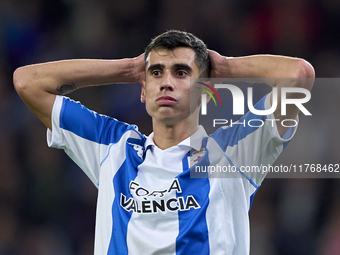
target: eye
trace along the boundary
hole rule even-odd
[[[180,77],[185,77],[188,73],[187,72],[183,70],[179,70],[178,72],[177,70],[177,75]]]
[[[158,77],[161,76],[161,72],[158,70],[154,70],[153,72],[152,70],[152,74],[154,77]]]

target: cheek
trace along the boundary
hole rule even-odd
[[[153,94],[156,91],[157,85],[158,84],[153,81],[150,81],[150,79],[145,83],[144,88],[144,90],[145,94],[149,96]]]
[[[146,102],[145,107],[146,111],[148,114],[148,115],[152,117],[152,111]]]
[[[196,111],[196,109],[200,107],[201,103],[201,94],[202,96],[201,90],[193,86],[192,88],[191,86],[189,98],[190,104],[190,113],[192,113]]]
[[[152,112],[154,112],[156,107],[154,103],[153,104],[154,100],[153,94],[152,96],[153,91],[149,89],[145,89],[144,92],[144,101],[146,110],[149,115],[152,116]]]
[[[192,86],[190,89],[190,100],[191,102],[195,102],[195,104],[198,100],[199,102],[202,94],[202,91],[198,88],[196,86]]]
[[[151,90],[147,88],[144,90],[144,94],[145,100],[146,102],[151,100],[152,96],[152,90]]]

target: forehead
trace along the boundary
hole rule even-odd
[[[195,61],[195,56],[196,56],[195,52],[191,48],[183,47],[177,47],[179,48],[172,49],[172,50],[164,48],[152,49],[154,50],[150,51],[149,55],[146,60],[146,67],[150,66],[150,65],[158,63],[166,65],[172,65],[178,63],[186,64],[193,68],[197,68]]]

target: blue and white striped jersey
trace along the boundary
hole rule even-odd
[[[176,146],[161,151],[153,142],[153,133],[148,137],[141,134],[136,127],[96,113],[66,97],[57,96],[52,113],[52,131],[48,130],[47,137],[49,146],[63,149],[88,176],[98,189],[95,244],[95,255],[112,254],[122,255],[129,254],[249,254],[249,221],[248,214],[253,196],[266,175],[260,172],[244,173],[241,166],[255,166],[272,164],[282,151],[295,132],[295,128],[291,128],[282,139],[279,135],[276,126],[265,120],[274,116],[255,116],[264,121],[261,127],[245,127],[241,125],[220,128],[209,137],[201,126],[193,135]],[[207,172],[198,176],[206,178],[192,178],[191,174],[202,166],[233,166],[238,172],[231,178],[219,178]],[[270,109],[270,103],[268,95],[257,103],[256,109]],[[240,121],[246,121],[255,115],[247,113]]]

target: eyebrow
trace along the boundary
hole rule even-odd
[[[187,64],[177,63],[179,64],[175,64],[174,67],[177,69],[185,69],[190,72],[192,72],[192,68],[188,65]]]
[[[177,63],[176,65],[175,63],[173,67],[176,69],[185,69],[190,72],[192,72],[192,68],[188,65],[183,63]],[[166,65],[158,63],[157,64],[153,64],[148,67],[148,71],[156,69],[164,69]]]
[[[157,63],[158,64],[153,64],[148,67],[148,71],[155,69],[164,69],[165,67],[165,65]]]

